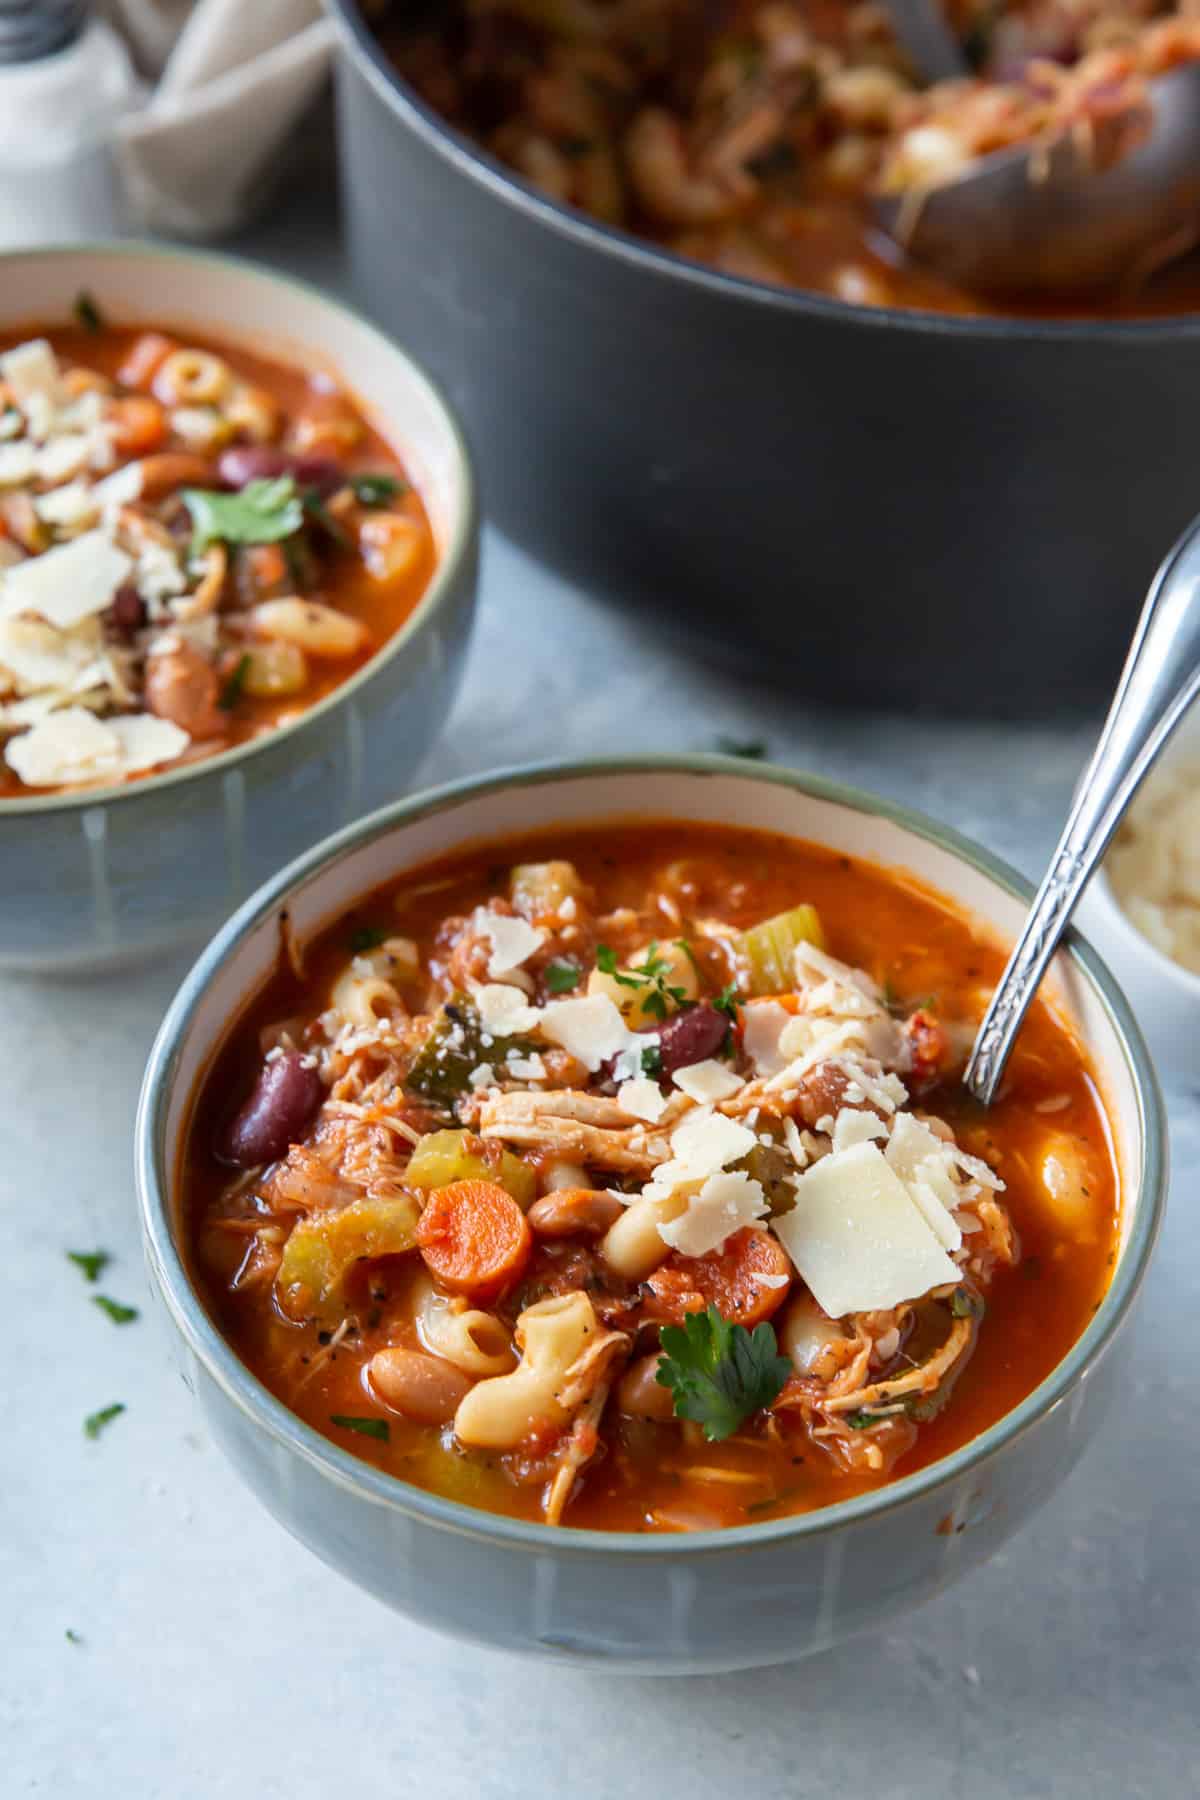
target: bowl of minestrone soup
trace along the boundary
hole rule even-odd
[[[0,966],[53,971],[112,965],[201,935],[298,850],[397,792],[434,737],[455,689],[473,609],[478,532],[470,461],[452,413],[415,364],[378,330],[314,289],[225,258],[134,244],[12,253],[0,260],[0,838],[7,877],[0,906]]]
[[[1103,964],[1078,940],[1062,953],[1025,1027],[996,1105],[984,1113],[960,1086],[966,1050],[1028,900],[1025,884],[988,854],[921,816],[813,777],[695,756],[531,769],[474,780],[391,806],[312,851],[248,901],[203,954],[172,1005],[151,1058],[139,1111],[137,1169],[148,1255],[208,1426],[245,1480],[294,1536],[388,1604],[420,1621],[494,1646],[650,1671],[715,1670],[788,1660],[890,1619],[989,1555],[1056,1489],[1101,1423],[1121,1360],[1110,1350],[1140,1287],[1164,1203],[1165,1141],[1161,1101],[1139,1032]]]

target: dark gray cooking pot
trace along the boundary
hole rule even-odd
[[[862,308],[721,276],[591,222],[540,197],[440,121],[393,73],[351,0],[328,0],[341,28],[340,123],[347,226],[356,276],[367,306],[447,387],[478,449],[490,516],[516,541],[581,584],[625,601],[703,645],[718,642],[801,693],[823,699],[997,714],[1077,707],[1100,698],[1116,676],[1145,587],[1161,555],[1200,507],[1200,319],[1074,324],[965,319]]]

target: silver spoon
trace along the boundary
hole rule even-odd
[[[1103,731],[1024,927],[981,1024],[964,1074],[964,1086],[986,1106],[992,1101],[1019,1028],[1074,909],[1135,792],[1184,713],[1200,691],[1200,522],[1197,518],[1165,559],[1153,579]]]
[[[1153,116],[1145,139],[1106,167],[1096,167],[1085,145],[1067,133],[1050,145],[1000,151],[978,158],[962,174],[924,190],[875,197],[875,219],[906,253],[962,286],[979,291],[1067,292],[1128,282],[1192,248],[1200,234],[1200,64],[1192,62],[1156,78],[1147,85]],[[895,32],[927,79],[970,74],[937,0],[887,0]]]

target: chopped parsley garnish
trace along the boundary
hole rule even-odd
[[[228,712],[233,710],[240,700],[251,664],[250,654],[245,653],[240,658],[222,687],[218,700],[219,708]]]
[[[738,1014],[739,1002],[736,984],[731,983],[712,999],[711,1004],[715,1010],[725,1013],[732,1021],[736,1021]]]
[[[669,983],[667,978],[671,971],[671,963],[660,955],[657,941],[650,941],[643,964],[622,968],[618,966],[615,953],[609,946],[599,945],[596,952],[597,967],[620,985],[639,991],[639,1004],[643,1012],[662,1021],[666,1018],[671,1006],[681,1009],[693,1004],[684,988]]]
[[[389,1422],[381,1418],[346,1415],[331,1415],[331,1423],[339,1427],[366,1437],[385,1442],[389,1440],[390,1432]]]
[[[757,739],[751,740],[743,740],[723,735],[716,738],[716,747],[720,754],[750,760],[764,760],[768,754],[768,747],[765,741]]]
[[[127,1409],[123,1403],[114,1403],[89,1415],[85,1419],[83,1427],[86,1437],[92,1440],[98,1439],[104,1429]]]
[[[955,1318],[971,1318],[977,1320],[982,1318],[986,1309],[983,1300],[964,1287],[957,1287],[950,1297],[950,1306],[952,1314]]]
[[[111,1253],[101,1250],[90,1252],[67,1251],[67,1258],[83,1272],[87,1282],[95,1282],[112,1260]]]
[[[868,1429],[878,1423],[882,1422],[882,1416],[863,1409],[844,1414],[845,1423],[853,1429],[858,1430]]]
[[[98,333],[104,328],[104,318],[94,298],[88,290],[82,288],[77,295],[74,305],[74,315],[79,325],[90,333]]]
[[[662,1059],[660,1047],[656,1044],[643,1049],[641,1056],[641,1067],[644,1075],[658,1077],[662,1071]]]
[[[390,934],[386,928],[367,926],[356,928],[351,934],[349,940],[349,949],[353,955],[362,955],[382,945]]]
[[[775,1332],[769,1323],[760,1323],[753,1332],[724,1318],[711,1304],[705,1311],[688,1313],[682,1327],[664,1326],[659,1336],[663,1353],[655,1376],[658,1383],[672,1390],[675,1416],[700,1423],[707,1441],[718,1441],[730,1436],[750,1415],[772,1404],[792,1371],[791,1359],[779,1355]]]
[[[93,1295],[93,1303],[107,1314],[114,1324],[121,1325],[129,1323],[139,1318],[139,1309],[117,1301],[106,1295]]]
[[[193,532],[191,547],[193,554],[201,553],[214,541],[249,544],[281,541],[300,530],[304,521],[304,509],[291,475],[256,479],[234,493],[194,488],[182,488],[181,496],[192,518]]]
[[[407,491],[407,484],[393,475],[384,473],[364,473],[351,476],[350,485],[355,497],[361,505],[372,508],[382,506]]]
[[[319,490],[315,488],[306,488],[301,495],[301,502],[304,514],[315,523],[342,549],[354,548],[354,540],[350,533],[329,510]]]
[[[571,991],[579,985],[583,972],[579,964],[563,959],[558,959],[547,964],[544,971],[546,985],[550,992],[560,994]]]

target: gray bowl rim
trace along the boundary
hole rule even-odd
[[[381,349],[402,360],[444,420],[449,431],[463,486],[462,506],[428,584],[402,626],[361,668],[290,722],[245,743],[181,767],[127,782],[58,794],[0,798],[0,830],[6,819],[69,813],[94,807],[125,804],[201,778],[221,774],[290,739],[297,744],[308,729],[372,682],[392,660],[425,635],[458,587],[459,577],[475,551],[480,521],[477,476],[472,455],[457,413],[444,390],[416,358],[385,329],[358,308],[312,282],[242,256],[150,240],[124,239],[26,246],[0,252],[0,286],[8,268],[19,262],[93,255],[200,265],[261,281],[265,286],[297,291],[348,318],[379,341]]]
[[[1146,1272],[1165,1207],[1168,1155],[1165,1111],[1151,1059],[1128,1004],[1102,960],[1077,934],[1069,934],[1067,952],[1096,992],[1119,1041],[1134,1088],[1142,1145],[1135,1221],[1111,1284],[1083,1334],[1041,1384],[1014,1409],[951,1455],[870,1493],[782,1520],[680,1535],[557,1529],[488,1512],[438,1496],[371,1467],[306,1425],[256,1379],[215,1327],[190,1280],[171,1230],[169,1191],[174,1172],[163,1166],[167,1115],[181,1043],[214,970],[303,884],[367,843],[408,824],[502,789],[633,774],[736,777],[775,785],[894,824],[965,862],[1026,904],[1033,887],[1010,866],[962,835],[925,815],[865,791],[790,769],[717,755],[645,755],[523,765],[453,782],[389,804],[328,838],[292,862],[244,903],[205,949],[177,991],[153,1044],[140,1094],[135,1129],[135,1171],[148,1266],[179,1331],[210,1377],[248,1420],[281,1446],[354,1495],[436,1526],[509,1548],[583,1556],[682,1556],[718,1554],[819,1535],[891,1513],[961,1479],[995,1457],[1066,1400],[1107,1348],[1128,1313]]]
[[[756,303],[777,312],[822,318],[865,330],[904,331],[923,336],[1030,341],[1098,340],[1117,343],[1200,336],[1200,312],[1167,313],[1138,319],[1044,318],[1000,315],[954,315],[916,308],[866,306],[720,272],[550,199],[447,121],[426,103],[387,60],[354,0],[323,0],[339,28],[341,42],[360,72],[389,107],[400,111],[407,125],[446,161],[499,199],[565,238],[636,267],[657,278]]]

